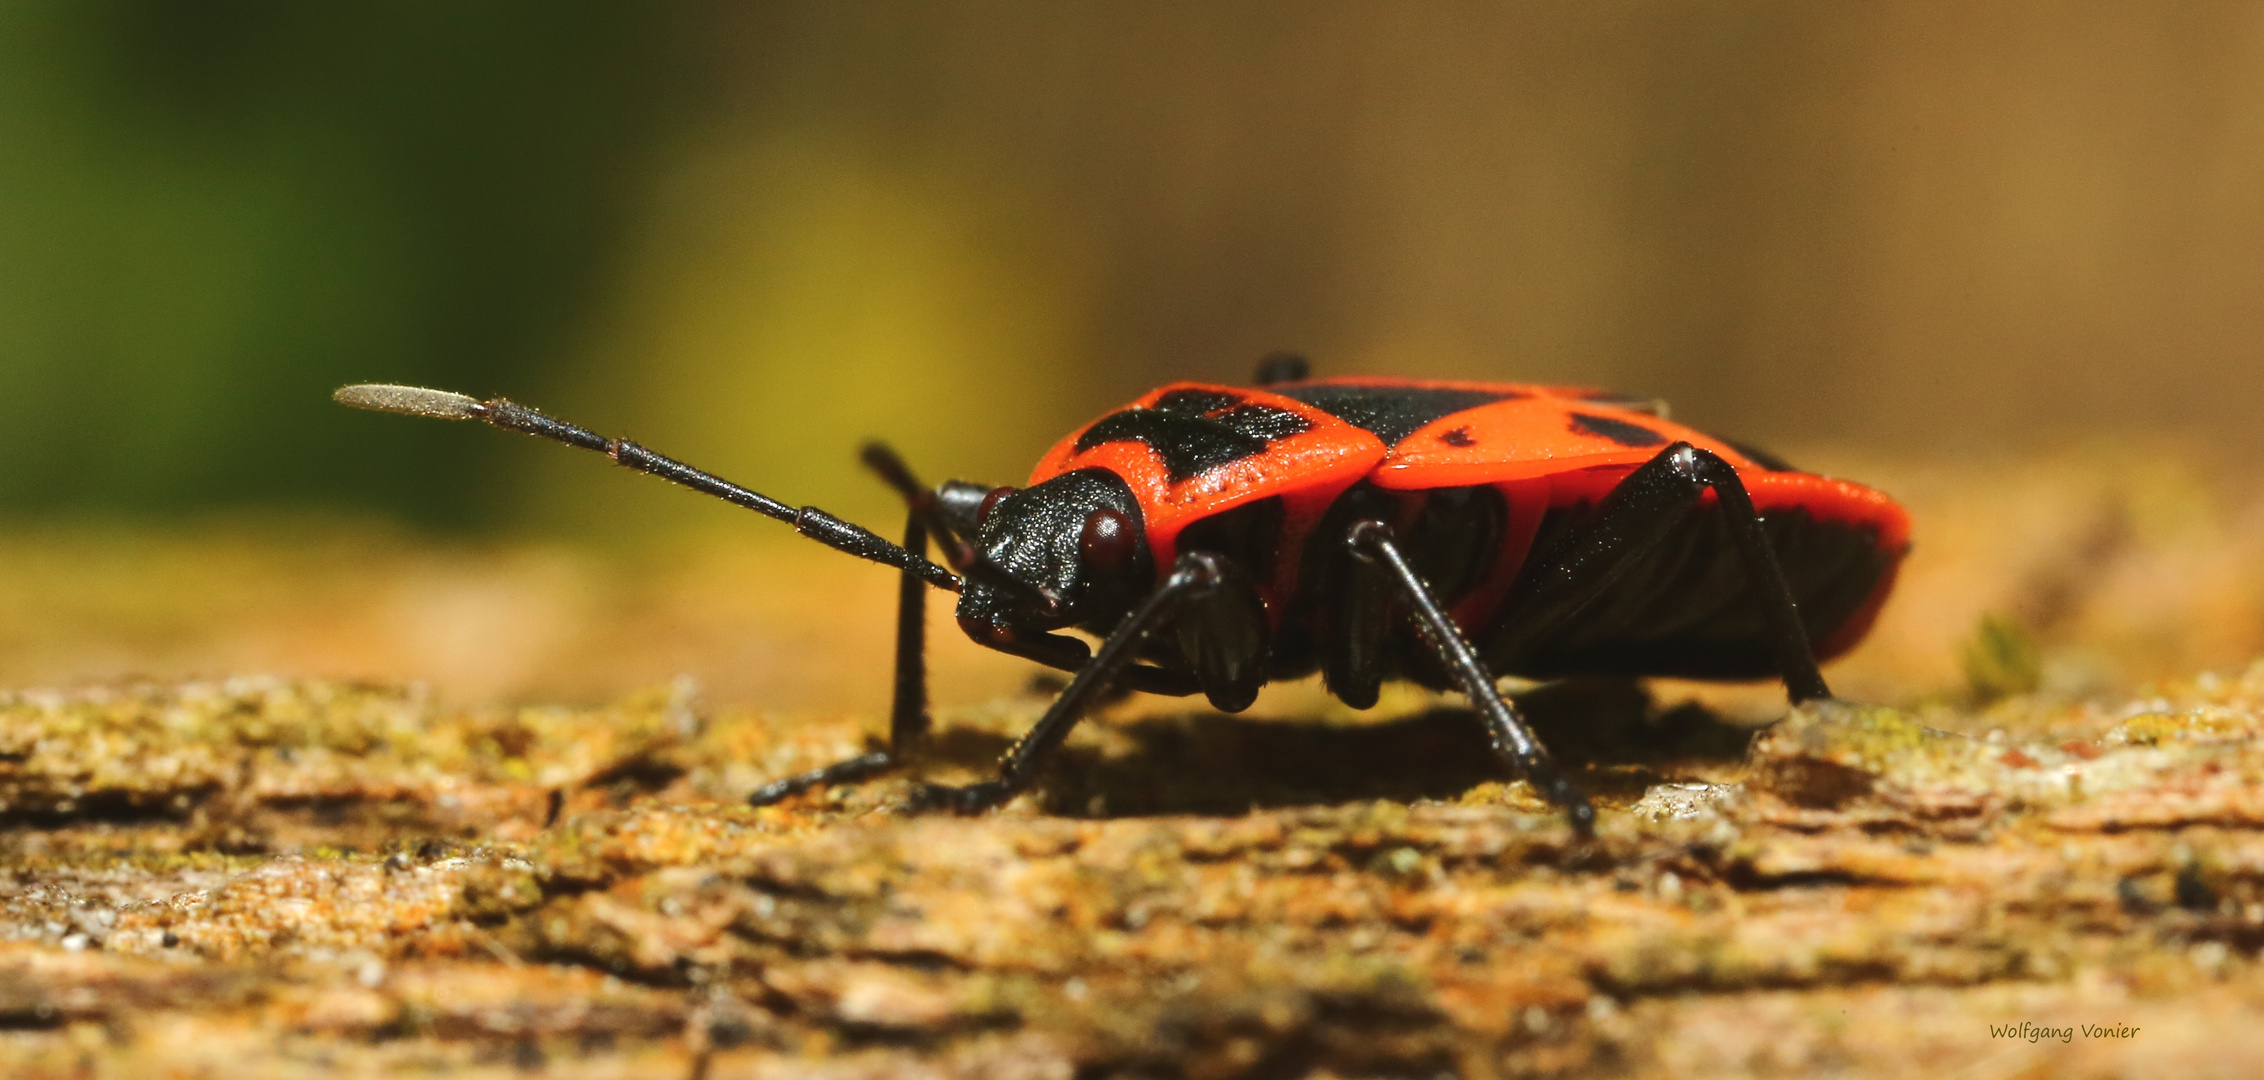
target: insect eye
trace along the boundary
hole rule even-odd
[[[979,530],[999,501],[1019,490],[1010,486],[1001,486],[991,490],[982,500],[976,512],[975,523]]]
[[[1085,520],[1079,538],[1079,554],[1082,565],[1090,571],[1103,576],[1120,576],[1131,568],[1136,552],[1136,539],[1130,519],[1120,511],[1105,507],[1094,511]]]

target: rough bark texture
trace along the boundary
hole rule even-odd
[[[1598,840],[1583,846],[1519,784],[1495,781],[1467,715],[1447,709],[1356,727],[1165,715],[1134,720],[1082,746],[1034,797],[983,819],[891,814],[901,781],[754,811],[735,804],[748,782],[852,749],[853,728],[729,713],[703,718],[661,693],[598,710],[449,711],[390,689],[258,680],[12,696],[0,710],[1,856],[11,877],[0,913],[0,1061],[16,1074],[253,1076],[427,1070],[445,1074],[971,1076],[1307,1076],[1813,1074],[2236,1072],[2264,1048],[2245,1018],[2264,1001],[2253,956],[2264,939],[2264,666],[2244,678],[2197,681],[2131,706],[2000,707],[1986,738],[1935,730],[1942,717],[1838,704],[1802,710],[1751,741],[1690,708],[1655,717],[1619,687],[1578,688],[1533,702],[1608,806]],[[953,718],[933,775],[963,775],[992,756],[1038,702]],[[1565,723],[1651,726],[1649,739],[1573,738]],[[1991,1037],[1992,1024],[2078,1027],[2071,1040]]]
[[[1871,655],[1919,657],[1901,667],[1856,658],[1842,683],[1909,708],[1817,705],[1764,729],[1623,684],[1569,685],[1523,695],[1538,728],[1604,809],[1597,840],[1584,844],[1495,764],[1456,701],[1403,695],[1371,717],[1271,700],[1245,719],[1131,700],[1080,730],[1036,793],[983,818],[905,817],[903,776],[753,811],[740,802],[758,784],[865,747],[877,716],[709,708],[683,688],[631,695],[606,708],[468,707],[394,687],[252,677],[0,694],[0,1075],[67,1076],[1175,1077],[2244,1075],[2264,1054],[2254,1017],[2264,1005],[2264,665],[2133,689],[2084,656],[2144,665],[2209,653],[2143,627],[2182,627],[2238,651],[2257,633],[2253,529],[2150,524],[2264,518],[2134,513],[2123,538],[2028,487],[1977,486],[1920,512],[1923,559]],[[1044,707],[1038,692],[942,712],[929,779],[971,779]],[[1968,691],[1945,691],[1973,606],[2011,611],[2020,623],[1968,641]],[[2007,529],[1998,491],[2011,490],[2059,532]],[[883,676],[870,655],[840,661],[841,679]]]

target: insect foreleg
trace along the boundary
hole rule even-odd
[[[751,806],[765,806],[818,786],[863,781],[903,765],[923,745],[930,727],[924,665],[926,583],[914,572],[906,570],[900,584],[895,646],[889,746],[884,750],[872,751],[820,768],[768,783],[750,795],[748,801]],[[927,542],[926,528],[916,507],[906,525],[904,548],[912,554],[925,556]]]
[[[1110,633],[1090,662],[1081,667],[1039,721],[1005,755],[996,779],[962,787],[930,785],[919,790],[906,806],[910,810],[947,809],[961,813],[975,813],[1001,804],[1028,787],[1046,758],[1060,745],[1095,700],[1120,675],[1135,668],[1132,661],[1149,635],[1173,620],[1191,601],[1223,586],[1229,576],[1221,558],[1206,552],[1188,552],[1179,557],[1171,573]]]

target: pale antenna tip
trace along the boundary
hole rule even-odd
[[[446,391],[392,384],[355,384],[339,388],[332,396],[336,402],[355,408],[448,420],[478,419],[481,414],[481,401],[468,396]]]

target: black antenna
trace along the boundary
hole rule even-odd
[[[719,498],[792,525],[798,533],[859,558],[915,573],[936,587],[957,593],[962,581],[946,569],[863,528],[812,507],[797,508],[659,454],[625,439],[610,439],[502,398],[482,400],[446,391],[389,384],[357,384],[340,388],[332,395],[338,403],[361,409],[448,420],[473,420],[606,454],[619,464]]]

